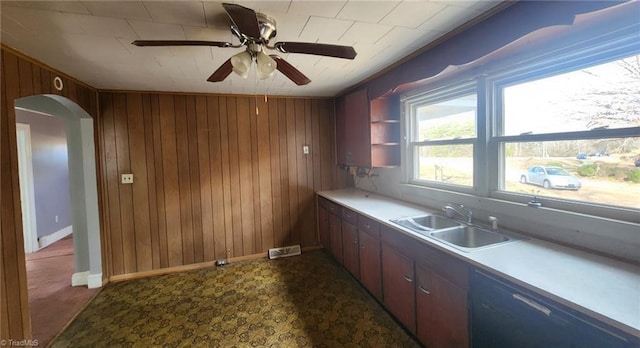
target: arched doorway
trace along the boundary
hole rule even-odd
[[[90,288],[97,288],[102,286],[102,267],[100,237],[100,229],[97,184],[93,119],[86,111],[70,100],[61,96],[49,94],[45,94],[15,99],[14,107],[49,114],[64,121],[67,135],[71,207],[73,234],[75,272],[72,277],[71,282],[73,286],[86,285]]]

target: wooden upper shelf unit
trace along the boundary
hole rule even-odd
[[[400,165],[400,108],[398,96],[376,98],[369,102],[370,106],[371,153],[371,167],[396,167]]]
[[[375,167],[396,167],[400,165],[400,118],[399,97],[395,96],[378,98],[370,101],[365,88],[341,97],[336,100],[336,144],[338,164],[370,168]]]

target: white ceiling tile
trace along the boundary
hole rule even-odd
[[[317,1],[297,0],[293,0],[289,8],[289,14],[308,16],[315,15],[313,16],[333,18],[337,16],[337,15],[347,2],[345,1]]]
[[[377,23],[388,14],[397,6],[399,5],[399,1],[390,1],[349,1],[338,14],[337,18],[373,23]]]
[[[182,25],[201,26],[203,27],[207,25],[207,20],[206,22],[203,2],[199,1],[144,1],[143,3],[152,18],[154,22],[178,24]]]
[[[66,16],[69,21],[74,21],[81,27],[84,34],[105,37],[115,37],[136,38],[136,33],[131,28],[125,19],[106,17],[70,14]]]
[[[202,4],[204,4],[205,17],[206,23],[208,27],[212,27],[220,29],[225,29],[229,30],[231,22],[228,15],[222,6],[220,2],[214,1],[206,1]]]
[[[263,13],[269,15],[273,12],[287,13],[290,5],[290,1],[286,0],[276,1],[261,0],[257,1],[238,1],[237,3],[242,6],[252,9],[257,12]]]
[[[434,2],[416,1],[409,1],[401,3],[396,7],[379,22],[382,24],[412,28],[416,28],[418,27],[427,20],[435,15],[444,9],[446,5]],[[420,13],[420,16],[416,16],[415,13]]]
[[[239,42],[237,38],[232,34],[230,30],[227,30],[215,28],[198,27],[188,26],[183,26],[183,30],[187,40],[196,40],[215,41],[230,42],[233,44],[238,44]]]
[[[374,42],[375,46],[385,46],[393,45],[399,48],[404,46],[413,41],[417,39],[421,33],[416,30],[403,27],[395,27],[383,36],[378,40]]]
[[[354,23],[353,21],[312,16],[306,24],[300,36],[301,39],[306,41],[313,42],[329,43],[337,41]]]
[[[80,57],[88,61],[93,61],[103,59],[110,61],[112,63],[124,63],[130,60],[130,55],[117,39],[108,37],[104,37],[97,39],[94,37],[88,37],[85,35],[68,35],[64,37],[64,42],[63,46],[66,54],[70,56]]]
[[[479,1],[464,1],[464,2],[469,8],[481,11],[481,12],[485,12],[494,7],[498,5],[503,1],[499,0],[481,0]],[[456,2],[455,5],[460,6],[459,2]]]
[[[448,6],[435,16],[432,17],[419,27],[420,30],[428,30],[437,31],[445,33],[454,29],[480,14],[480,11],[454,6]],[[444,32],[443,28],[449,28]]]
[[[2,7],[3,18],[10,17],[12,21],[31,32],[37,35],[41,33],[55,34],[56,33],[62,34],[67,33],[82,34],[83,28],[74,21],[67,20],[67,18],[78,18],[70,15],[59,12],[55,12],[19,7]]]
[[[274,42],[272,39],[272,44],[277,41],[299,41],[300,37],[299,36],[306,24],[309,19],[309,16],[292,14],[290,13],[281,13],[275,12],[270,14],[276,20],[277,28],[277,35]]]
[[[368,23],[360,22],[355,22],[340,39],[340,41],[349,44],[362,43],[366,44],[376,42],[387,33],[394,28],[391,26]]]
[[[83,1],[84,6],[88,9],[90,13],[96,16],[113,17],[142,20],[151,20],[151,18],[145,7],[141,1]]]
[[[84,4],[78,1],[1,1],[2,5],[3,11],[5,6],[9,6],[20,7],[43,10],[62,12],[74,13],[87,14],[91,14],[88,10],[84,5]]]
[[[139,38],[143,40],[182,40],[186,39],[184,30],[181,25],[173,24],[168,24],[152,22],[129,20],[129,23]]]

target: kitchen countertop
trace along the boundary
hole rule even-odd
[[[419,234],[390,222],[391,219],[435,212],[431,209],[357,189],[343,189],[339,190],[318,192],[319,195],[373,219],[409,236],[435,247],[480,268],[502,277],[514,283],[622,330],[640,338],[640,267],[586,252],[544,241],[530,238],[472,252],[464,252],[431,238]]]

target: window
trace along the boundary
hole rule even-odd
[[[456,90],[446,89],[441,93],[432,93],[426,97],[420,95],[410,98],[407,102],[409,117],[411,125],[410,155],[413,164],[410,179],[414,183],[425,184],[447,185],[461,186],[470,188],[474,186],[474,152],[477,130],[477,97],[474,86],[465,86]]]
[[[530,73],[508,77],[508,83],[496,82],[496,93],[501,97],[502,103],[496,107],[496,138],[501,154],[501,179],[497,188],[502,191],[549,197],[591,203],[640,209],[640,168],[634,165],[640,154],[640,55],[634,55],[591,66],[575,68],[571,71],[554,74],[531,80]]]
[[[403,96],[404,118],[407,141],[404,150],[406,183],[522,203],[529,202],[534,195],[543,198],[545,207],[600,216],[637,223],[640,206],[640,55],[637,44],[629,44],[631,38],[617,38],[616,41],[562,53],[556,52],[509,66],[495,66],[486,70],[476,83],[448,81],[446,87],[416,92]]]

